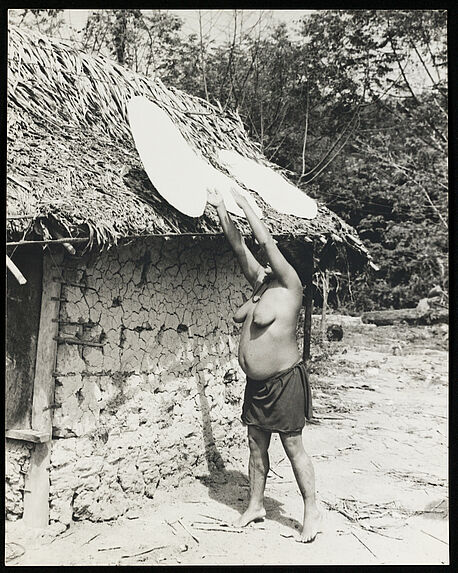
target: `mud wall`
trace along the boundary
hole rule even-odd
[[[244,381],[236,356],[239,326],[232,321],[232,314],[243,301],[242,293],[248,294],[248,286],[224,240],[152,239],[81,258],[66,257],[60,276],[64,284],[62,292],[60,336],[90,341],[102,346],[59,344],[57,355],[50,496],[51,520],[67,523],[74,519],[106,520],[115,518],[142,501],[144,497],[153,497],[157,487],[171,486],[187,475],[211,472],[225,464],[230,457],[230,446],[246,438],[240,418]]]
[[[25,476],[29,468],[30,452],[33,445],[21,441],[7,439],[5,446],[5,517],[9,520],[16,520],[22,517],[23,511],[23,499],[25,483]]]

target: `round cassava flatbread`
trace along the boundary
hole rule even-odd
[[[234,150],[221,150],[218,156],[219,160],[237,180],[247,188],[255,191],[269,204],[280,213],[294,215],[301,218],[312,219],[317,215],[317,206],[316,202],[274,170],[258,163],[251,159],[244,157]]]
[[[185,140],[178,128],[164,110],[143,96],[135,96],[127,103],[128,117],[135,144],[146,172],[153,185],[166,201],[182,213],[192,217],[198,217],[203,214],[207,200],[207,189],[212,186],[219,190],[223,197],[227,210],[236,215],[245,217],[243,210],[238,207],[230,191],[231,186],[246,198],[258,217],[262,217],[262,212],[252,195],[237,184],[234,180],[215,168],[196,153]]]
[[[156,189],[166,201],[182,213],[191,217],[198,217],[202,215],[206,206],[207,192],[205,183],[202,179],[203,170],[200,159],[186,141],[170,117],[158,106],[143,96],[135,96],[127,103],[128,117],[135,144],[147,175]]]

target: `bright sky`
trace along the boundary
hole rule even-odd
[[[203,32],[206,35],[210,33],[214,40],[223,39],[225,36],[233,33],[234,17],[234,10],[170,10],[170,12],[182,18],[184,21],[183,29],[188,33],[194,32],[199,34],[199,14],[201,19]],[[237,24],[238,28],[242,27],[246,30],[252,27],[261,26],[261,29],[283,22],[290,26],[294,26],[294,22],[314,11],[308,10],[237,10]]]
[[[227,35],[233,32],[234,18],[234,10],[169,10],[167,11],[178,16],[184,21],[182,30],[187,34],[195,33],[199,35],[199,15],[201,22],[203,35],[215,41],[224,40]],[[294,26],[295,21],[313,12],[312,10],[237,10],[237,24],[238,28],[248,29],[254,26],[259,26],[263,29],[283,21],[289,26]],[[64,15],[68,24],[78,31],[83,28],[87,20],[88,10],[76,10],[70,9],[65,11]]]

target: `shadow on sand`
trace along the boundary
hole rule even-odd
[[[225,504],[241,514],[246,509],[249,499],[249,481],[247,475],[237,470],[228,469],[216,446],[211,424],[209,403],[205,393],[205,389],[202,379],[198,384],[199,396],[202,416],[203,434],[205,446],[205,455],[209,474],[197,478],[208,488],[210,497],[220,503]],[[294,530],[300,530],[302,526],[300,522],[285,515],[283,509],[283,504],[272,497],[266,496],[264,503],[267,514],[266,519],[275,521]],[[299,492],[297,492],[299,501]]]

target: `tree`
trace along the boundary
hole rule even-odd
[[[59,34],[64,22],[63,17],[64,9],[10,9],[8,12],[9,21],[17,25],[35,29],[42,33],[49,35]]]
[[[95,10],[89,15],[83,36],[83,49],[92,52],[100,52],[115,58],[121,65],[148,76],[159,77],[165,81],[177,82],[177,76],[183,77],[182,71],[183,67],[182,56],[187,54],[187,46],[180,33],[182,24],[181,19],[162,10],[117,9],[119,10]]]
[[[356,13],[353,23],[358,31],[352,36],[358,46],[367,33],[370,37],[369,45],[377,38],[379,54],[370,61],[377,74],[368,86],[370,98],[363,113],[357,134],[340,160],[334,163],[320,181],[321,194],[341,195],[331,206],[357,228],[376,258],[382,262],[382,271],[369,282],[373,294],[368,298],[367,288],[354,289],[360,298],[359,304],[373,306],[380,302],[382,306],[413,306],[437,281],[447,288],[447,86],[443,67],[446,63],[445,12],[403,12],[397,11],[393,13]],[[365,276],[356,280],[362,284],[369,279]],[[353,29],[347,23],[347,30],[351,34]],[[412,73],[417,68],[417,80]]]

